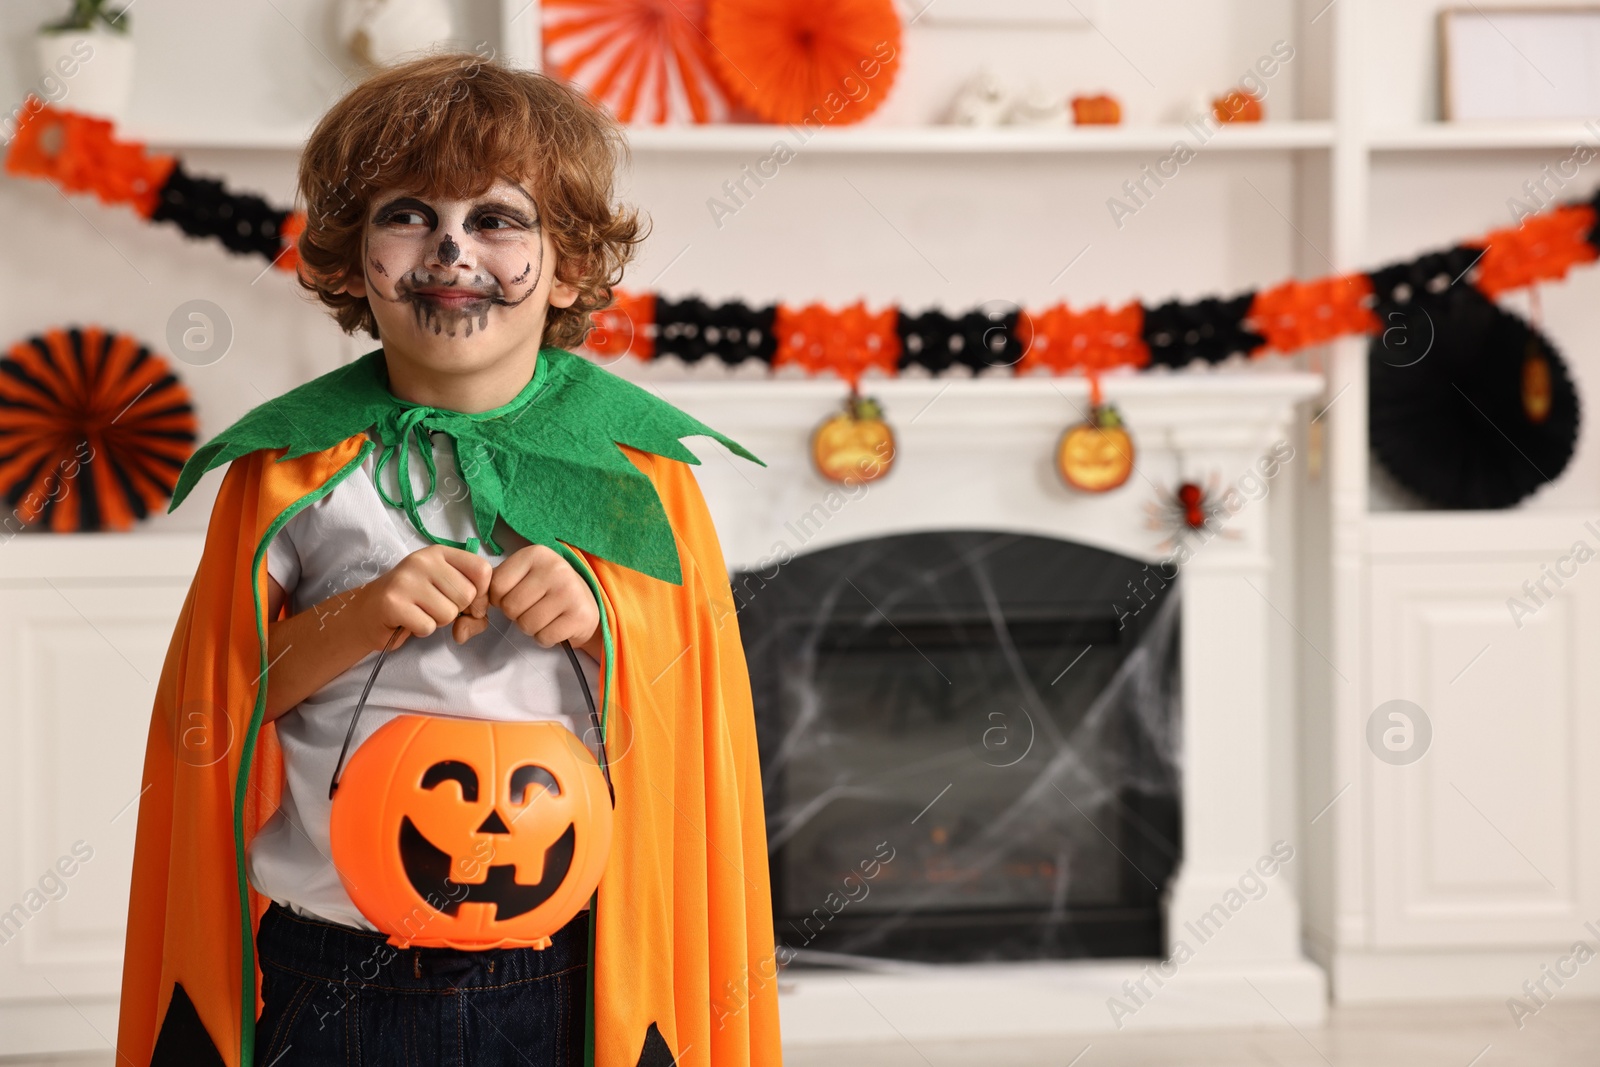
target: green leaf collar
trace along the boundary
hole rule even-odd
[[[495,555],[503,552],[491,537],[497,516],[531,543],[552,545],[558,540],[615,563],[677,585],[682,579],[672,527],[649,478],[629,461],[617,444],[695,465],[700,461],[680,442],[684,436],[707,435],[743,458],[763,462],[740,445],[651,393],[564,349],[542,349],[532,379],[504,406],[480,413],[465,413],[406,402],[390,393],[382,348],[256,407],[195,452],[181,470],[168,511],[175,510],[206,471],[260,449],[288,448],[279,462],[324,449],[375,426],[383,448],[376,469],[395,461],[402,500],[383,498],[406,511],[414,526],[430,541],[476,550],[479,540]],[[470,490],[479,537],[458,543],[427,531],[418,510],[435,492],[435,471],[428,433],[442,430],[454,444],[458,467]],[[415,499],[409,469],[412,436],[418,437],[428,473],[426,494]]]

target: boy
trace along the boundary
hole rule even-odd
[[[680,437],[701,433],[754,460],[717,432],[572,353],[641,236],[636,218],[611,202],[621,131],[604,113],[556,81],[468,56],[440,55],[389,68],[356,87],[324,116],[306,146],[298,177],[309,220],[299,239],[301,279],[349,333],[363,327],[383,347],[253,410],[191,457],[172,497],[175,509],[205,470],[227,463],[201,561],[167,655],[153,713],[140,808],[118,1042],[119,1064],[595,1064],[607,1067],[774,1064],[780,1061],[763,812],[749,691],[724,563]],[[352,748],[399,713],[565,722],[606,764],[614,794],[611,851],[595,897],[545,948],[396,947],[356,909],[343,887],[371,872],[336,867],[329,846],[329,781],[352,710],[385,644],[389,650]],[[583,683],[599,690],[598,730],[577,696]]]

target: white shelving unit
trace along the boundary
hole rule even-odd
[[[1525,628],[1517,626],[1506,605],[1580,537],[1596,496],[1587,436],[1566,475],[1517,508],[1492,514],[1401,510],[1381,480],[1372,478],[1367,442],[1366,345],[1349,340],[1335,346],[1329,362],[1328,462],[1325,484],[1306,497],[1301,584],[1302,813],[1318,819],[1304,891],[1307,944],[1329,970],[1335,997],[1344,1001],[1517,996],[1556,944],[1571,945],[1600,904],[1600,834],[1592,789],[1580,767],[1600,755],[1590,712],[1599,693],[1581,649],[1600,636],[1594,589],[1576,582]],[[1577,144],[1600,146],[1600,132],[1587,123],[1443,124],[1433,119],[1435,3],[1344,0],[1327,11],[1335,23],[1331,76],[1335,138],[1328,181],[1328,234],[1332,267],[1343,270],[1372,266],[1513,224],[1512,203]],[[1594,280],[1577,274],[1564,286],[1545,286],[1543,326],[1565,351],[1581,391],[1598,354],[1590,343]],[[1395,767],[1375,759],[1365,743],[1369,715],[1392,698],[1416,702],[1434,724],[1432,747],[1417,763]],[[1587,199],[1600,173],[1583,173],[1549,198]],[[1600,983],[1574,982],[1570,996],[1596,995]]]
[[[803,141],[806,152],[917,155],[1038,153],[1045,154],[1167,152],[1176,141],[1194,141],[1195,133],[1180,125],[1157,125],[1141,127],[1083,127],[1060,130],[939,126],[916,128],[868,126],[807,130],[784,127],[722,125],[678,128],[634,128],[628,138],[635,153],[766,152],[777,139],[793,144]],[[1278,122],[1221,127],[1206,146],[1207,151],[1268,151],[1329,148],[1333,140],[1333,125],[1325,122]]]
[[[1600,142],[1600,125],[1571,122],[1548,122],[1519,124],[1485,123],[1439,123],[1400,128],[1382,128],[1371,131],[1365,139],[1372,152],[1415,152],[1461,150],[1492,151],[1566,148],[1576,144]]]
[[[728,124],[678,127],[638,126],[629,129],[628,141],[635,155],[688,155],[704,153],[766,153],[778,139],[793,145],[803,142],[807,153],[900,154],[904,155],[1130,153],[1166,152],[1178,140],[1194,141],[1195,133],[1178,124],[1140,127],[1097,127],[1046,130],[1006,127],[988,129],[947,126],[915,128],[868,126],[804,130],[795,127]],[[299,150],[310,133],[310,125],[263,129],[240,128],[200,132],[154,125],[128,128],[122,132],[157,149],[239,149],[281,152]],[[1333,144],[1334,126],[1325,122],[1276,122],[1222,127],[1216,132],[1206,151],[1251,152],[1328,148]]]

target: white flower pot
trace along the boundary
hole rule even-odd
[[[128,35],[102,30],[40,33],[35,39],[38,77],[33,89],[47,103],[117,121],[124,119],[131,94],[134,68],[134,43]]]

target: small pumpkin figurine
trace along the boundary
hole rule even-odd
[[[1214,100],[1212,106],[1213,117],[1220,123],[1257,123],[1263,121],[1264,111],[1260,98],[1243,88],[1233,90],[1221,97]]]
[[[550,936],[574,917],[595,890],[606,864],[612,833],[612,812],[607,783],[594,757],[568,728],[556,721],[493,721],[408,713],[389,721],[358,747],[345,768],[332,807],[330,834],[334,864],[355,906],[396,946],[450,947],[473,950],[505,946],[547,948]]]
[[[1535,339],[1531,336],[1526,347],[1521,370],[1521,388],[1522,406],[1528,421],[1536,425],[1541,424],[1548,418],[1552,407],[1553,395],[1549,361]]]
[[[1116,409],[1112,405],[1101,404],[1092,408],[1088,420],[1071,427],[1061,437],[1057,453],[1058,472],[1066,484],[1082,491],[1099,493],[1116,489],[1125,483],[1133,472],[1135,451],[1133,441]]]
[[[874,399],[852,392],[845,402],[843,410],[820,423],[813,433],[811,442],[813,462],[819,473],[830,481],[851,485],[877,480],[890,472],[895,454],[895,441],[893,431],[884,419],[881,405]]]
[[[1104,94],[1090,96],[1080,96],[1072,98],[1071,103],[1075,125],[1119,125],[1122,119],[1122,110],[1120,104],[1114,97]]]

